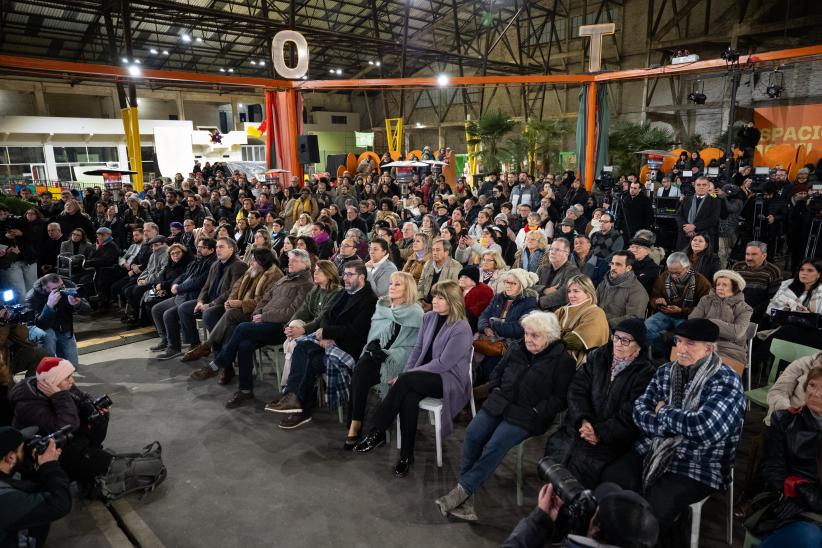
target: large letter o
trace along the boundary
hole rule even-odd
[[[308,73],[309,58],[309,54],[307,41],[301,33],[291,30],[284,30],[277,33],[272,40],[272,59],[276,72],[281,76],[288,79],[300,79]],[[295,44],[297,51],[297,65],[293,68],[287,66],[284,57],[284,46],[286,42],[291,42]]]

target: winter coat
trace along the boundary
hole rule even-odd
[[[504,318],[500,319],[507,296],[503,293],[497,293],[479,317],[477,328],[480,334],[488,327],[491,327],[498,337],[511,340],[521,339],[524,335],[524,331],[519,321],[523,316],[537,308],[537,293],[532,289],[528,288],[523,291],[510,303]],[[497,318],[492,323],[491,318]]]
[[[684,300],[680,300],[668,302],[665,287],[666,280],[669,275],[667,271],[663,271],[657,278],[651,293],[649,305],[652,312],[658,312],[658,305],[655,303],[656,299],[661,298],[666,300],[666,304],[670,305],[679,306],[682,310],[680,313],[667,315],[677,319],[686,319],[696,306],[701,298],[709,293],[711,289],[711,283],[701,275],[697,273],[692,274],[696,277],[693,306],[689,307],[682,307]]]
[[[193,257],[187,253],[181,257],[179,261],[175,263],[169,259],[166,265],[162,271],[159,278],[156,283],[160,285],[162,290],[169,292],[171,286],[177,278],[183,274],[188,266],[193,261]]]
[[[798,295],[790,289],[790,285],[794,282],[793,278],[781,282],[777,292],[771,299],[767,307],[767,314],[770,314],[771,310],[776,309],[780,310],[785,309],[796,310],[797,306],[801,305],[807,308],[813,313],[822,314],[822,284],[816,287],[810,296],[808,303],[804,302],[807,296],[805,291]]]
[[[163,245],[156,251],[152,251],[145,269],[139,275],[137,281],[143,280],[145,281],[145,285],[152,286],[160,279],[161,274],[169,259],[168,252],[168,246]]]
[[[249,267],[244,263],[234,253],[226,262],[221,264],[220,260],[215,260],[209,270],[207,278],[198,295],[197,300],[202,303],[223,306],[235,282],[241,278]],[[209,297],[214,283],[217,287],[213,299]]]
[[[417,260],[415,255],[413,253],[406,261],[401,271],[411,274],[415,281],[418,285],[425,265],[431,258],[430,254],[428,254],[420,261]]]
[[[479,283],[468,291],[464,296],[465,307],[468,315],[470,323],[475,324],[482,313],[486,308],[494,296],[494,292],[487,284]]]
[[[625,279],[618,284],[613,284],[607,274],[596,290],[598,306],[605,311],[609,325],[612,330],[622,321],[629,318],[645,319],[649,300],[649,296],[642,285],[636,278],[633,271],[629,271]]]
[[[390,300],[387,296],[378,300],[371,322],[366,341],[379,340],[381,349],[385,351],[386,357],[381,366],[380,373],[380,382],[377,386],[381,398],[385,398],[390,388],[388,381],[394,378],[402,372],[417,341],[419,331],[424,314],[420,305],[416,303],[394,307],[390,307]],[[395,322],[400,326],[399,332],[389,348],[385,348],[392,336]],[[362,355],[368,351],[364,349]]]
[[[206,257],[198,256],[187,266],[185,270],[172,284],[177,284],[177,295],[186,300],[191,300],[197,298],[203,286],[210,271],[211,266],[216,260],[216,254],[212,253]]]
[[[654,261],[649,255],[640,261],[635,261],[632,269],[636,277],[640,282],[648,294],[650,295],[653,289],[655,283],[660,273],[660,269],[659,264]]]
[[[700,233],[707,233],[711,242],[711,247],[715,252],[718,248],[718,236],[721,208],[721,200],[709,194],[702,199],[706,201],[696,215],[694,220],[695,232]],[[677,248],[684,248],[688,243],[689,239],[682,229],[683,225],[688,224],[688,218],[690,209],[696,199],[696,195],[691,195],[686,197],[681,203],[675,215],[677,230]]]
[[[81,315],[89,313],[91,309],[89,303],[84,299],[80,298],[80,302],[74,306],[70,305],[67,297],[63,294],[53,309],[46,304],[50,293],[45,289],[44,279],[40,277],[26,295],[26,307],[35,314],[34,323],[37,327],[43,330],[53,329],[55,332],[63,334],[68,333],[73,335],[73,316],[77,314]],[[77,284],[65,278],[63,282],[66,288],[76,288]]]
[[[391,260],[389,256],[386,256],[381,264],[372,269],[368,274],[368,282],[374,292],[379,298],[387,295],[390,282],[390,278],[393,273],[397,271],[397,267]]]
[[[424,266],[418,284],[418,297],[423,301],[429,294],[433,284],[434,268],[434,259],[427,261]],[[438,280],[439,282],[448,280],[457,281],[458,275],[463,266],[456,260],[449,258],[443,266]]]
[[[69,235],[75,228],[82,228],[88,238],[92,238],[95,233],[95,228],[90,218],[80,211],[70,215],[64,212],[57,216],[57,221],[61,228],[61,232],[66,235]]]
[[[616,229],[612,229],[606,233],[599,231],[592,234],[590,238],[592,246],[591,249],[593,254],[604,259],[606,259],[614,252],[624,249],[624,239]]]
[[[267,270],[252,277],[249,269],[234,283],[226,300],[242,300],[242,311],[246,314],[251,314],[255,308],[256,304],[262,297],[273,285],[276,281],[283,277],[283,272],[275,265],[271,265]]]
[[[744,300],[744,294],[740,292],[727,298],[721,298],[716,295],[715,290],[711,289],[708,294],[701,298],[688,317],[689,319],[698,318],[709,319],[719,327],[719,339],[717,343],[717,353],[742,363],[747,363],[747,331],[753,310]]]
[[[442,435],[446,438],[453,430],[453,419],[469,402],[472,389],[469,373],[470,364],[469,359],[472,348],[472,333],[467,320],[444,324],[438,333],[434,336],[438,313],[431,311],[424,315],[416,343],[403,372],[420,371],[439,374],[442,380],[443,390]],[[432,358],[430,362],[422,363],[430,346]]]
[[[377,302],[377,296],[367,283],[363,288],[352,295],[346,291],[342,291],[335,296],[330,303],[320,323],[323,339],[329,339],[334,340],[337,347],[354,358],[360,356],[366,343],[371,321]]]
[[[308,293],[300,306],[289,321],[300,320],[304,325],[305,333],[312,333],[317,330],[330,302],[343,289],[339,286],[330,290],[326,290],[316,284]]]
[[[540,267],[549,262],[548,261],[548,254],[547,250],[538,248],[526,256],[526,249],[521,249],[515,252],[512,268],[521,268],[530,272],[537,273]]]
[[[57,392],[51,396],[47,396],[38,389],[36,377],[30,377],[15,385],[9,393],[9,398],[14,408],[14,428],[21,429],[33,426],[38,427],[38,435],[48,435],[67,425],[71,426],[71,431],[76,432],[84,426],[85,420],[78,403],[89,397],[75,385],[69,390]]]
[[[632,363],[611,380],[611,371],[613,356],[613,342],[589,352],[585,365],[576,371],[568,392],[568,409],[563,428],[551,437],[546,445],[546,454],[563,464],[572,466],[584,483],[591,488],[598,484],[602,469],[615,459],[628,452],[640,433],[632,418],[634,401],[644,392],[654,373],[654,369],[642,350]],[[598,445],[591,445],[580,437],[579,432],[583,419],[591,424],[599,440]]]
[[[309,268],[295,273],[290,272],[275,282],[257,303],[252,315],[261,314],[264,322],[284,324],[290,320],[314,285]]]
[[[654,217],[651,200],[647,197],[643,191],[635,197],[625,194],[621,200],[621,213],[617,221],[617,228],[621,231],[625,241],[629,241],[638,230],[645,229],[650,229],[653,225]]]
[[[694,257],[689,245],[682,251],[687,254],[691,264],[691,270],[704,276],[709,282],[713,282],[713,276],[717,271],[721,269],[721,264],[718,255],[709,249],[707,249],[700,253],[698,257]]]
[[[805,356],[794,361],[780,374],[775,383],[768,391],[767,398],[769,409],[764,421],[768,427],[771,423],[771,415],[776,411],[788,409],[792,407],[801,407],[805,401],[805,392],[804,387],[809,371],[822,362],[822,351],[812,356]]]
[[[84,261],[84,268],[102,268],[116,265],[121,251],[115,242],[110,238],[102,245],[97,245],[89,257]]]
[[[537,270],[537,274],[539,279],[534,289],[539,296],[539,305],[542,310],[554,311],[567,303],[567,295],[566,286],[569,279],[581,273],[573,261],[568,260],[559,269],[554,269],[553,265],[548,261]],[[554,287],[557,289],[549,294],[544,294],[544,290],[550,287]]]
[[[768,490],[783,493],[785,480],[789,477],[794,476],[820,484],[820,446],[822,439],[820,427],[811,411],[806,406],[773,412],[771,419],[771,426],[766,430],[761,467],[762,476]]]
[[[578,366],[585,362],[587,352],[608,342],[610,332],[605,312],[588,300],[576,306],[568,304],[558,309],[556,315],[559,322],[563,339],[569,336],[575,336],[582,344],[582,348],[575,350],[569,350],[570,354],[576,359]]]
[[[536,355],[527,350],[522,340],[511,344],[492,372],[489,381],[490,393],[482,409],[494,417],[502,416],[507,422],[524,429],[532,436],[544,433],[553,422],[557,414],[566,409],[568,388],[574,376],[575,362],[567,353],[564,343],[557,339]]]

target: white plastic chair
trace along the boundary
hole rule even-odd
[[[436,452],[437,466],[442,468],[442,414],[443,404],[442,399],[428,397],[420,401],[419,408],[429,412],[429,422],[435,427],[436,445]],[[468,360],[469,384],[468,388],[470,396],[470,406],[473,418],[476,414],[476,409],[473,391],[473,379],[472,368],[474,351],[472,347]],[[400,419],[398,414],[396,419],[397,437],[397,448],[401,449]]]
[[[710,497],[709,496],[696,503],[690,504],[691,514],[691,521],[690,548],[699,548],[699,539],[701,520],[701,511],[703,506]],[[726,543],[731,546],[733,542],[733,521],[734,517],[733,512],[734,488],[734,470],[732,466],[731,471],[731,479],[729,488],[726,494],[728,506],[726,520]]]

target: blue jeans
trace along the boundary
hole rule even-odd
[[[765,536],[759,546],[761,548],[779,548],[783,547],[800,548],[819,548],[822,543],[822,528],[815,523],[807,521],[798,521],[779,528],[774,532],[769,535]]]
[[[239,368],[239,389],[244,390],[253,390],[253,355],[256,349],[263,346],[282,344],[285,340],[285,335],[283,331],[283,325],[279,323],[263,322],[258,323],[250,322],[243,322],[236,327],[230,339],[215,356],[214,363],[220,368],[232,367],[235,358]]]
[[[463,451],[463,461],[459,483],[468,494],[474,494],[493,473],[510,449],[514,447],[529,437],[528,431],[520,427],[507,422],[503,417],[495,417],[481,409],[466,428]]]
[[[62,333],[49,329],[44,330],[32,325],[29,329],[29,340],[42,347],[49,356],[56,356],[68,360],[77,368],[79,358],[76,341],[73,333],[69,332]]]
[[[661,337],[662,332],[672,330],[686,320],[674,318],[661,312],[656,312],[645,320],[646,335],[646,339],[653,349],[658,354],[665,354],[666,350],[665,346]]]

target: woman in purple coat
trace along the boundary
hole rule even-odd
[[[394,477],[401,478],[407,475],[414,460],[414,447],[419,410],[418,403],[426,397],[443,398],[442,436],[448,436],[453,428],[452,420],[469,401],[472,388],[469,373],[469,358],[472,347],[472,332],[466,317],[462,292],[455,281],[444,281],[436,284],[431,288],[432,310],[424,315],[415,347],[411,354],[404,371],[393,381],[388,382],[393,385],[375,413],[372,430],[355,448],[355,452],[362,454],[368,453],[385,443],[385,431],[390,428],[395,417],[399,414],[401,438],[401,455],[393,473]]]

